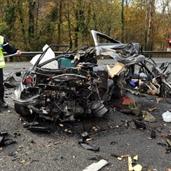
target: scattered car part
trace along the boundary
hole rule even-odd
[[[4,131],[0,131],[0,136],[4,136],[8,135],[8,133],[5,129]]]
[[[98,147],[94,147],[92,146],[88,143],[84,141],[83,142],[79,142],[79,143],[83,148],[87,150],[96,151],[96,152],[100,150],[100,148]]]
[[[32,131],[45,132],[50,133],[52,130],[52,128],[47,126],[31,126],[27,128],[28,130]]]
[[[132,118],[133,121],[136,127],[137,128],[142,129],[146,129],[146,124],[142,121],[137,120]]]
[[[171,112],[167,111],[162,114],[163,121],[167,122],[171,122]]]
[[[151,138],[156,138],[156,132],[157,131],[153,130],[151,132]]]
[[[142,110],[141,109],[141,113],[143,117],[143,120],[148,122],[152,123],[156,122],[156,118],[150,113],[148,111]]]
[[[97,155],[96,156],[88,157],[88,160],[94,160],[98,161],[104,158],[100,157],[102,156]]]
[[[99,170],[108,164],[110,163],[106,160],[102,159],[96,163],[94,163],[90,165],[83,170],[81,171],[98,171]]]
[[[7,139],[7,138],[3,140],[2,141],[0,144],[0,146],[5,146],[13,144],[17,143],[16,142],[16,141],[12,139]]]
[[[13,144],[17,142],[15,141],[10,138],[8,138],[8,134],[9,135],[7,131],[1,131],[0,134],[0,147],[2,147],[12,144]]]
[[[4,81],[4,86],[7,88],[14,88],[19,84],[19,80],[18,82],[14,77],[15,76],[11,76],[7,77]]]
[[[139,164],[135,164],[137,165],[133,166],[133,162],[131,156],[128,156],[128,171],[141,171],[142,170],[142,166]]]
[[[88,132],[84,132],[81,134],[82,138],[82,142],[84,142],[89,138],[91,137],[89,136]]]
[[[163,146],[167,146],[167,144],[166,143],[158,142],[157,143],[157,144]]]

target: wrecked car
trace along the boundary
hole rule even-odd
[[[49,45],[44,46],[42,54],[37,55],[30,61],[33,65],[24,75],[15,90],[14,109],[15,107],[16,112],[22,116],[33,116],[36,118],[41,118],[48,121],[52,121],[55,125],[56,121],[62,123],[67,122],[74,121],[78,118],[83,117],[103,117],[108,111],[100,97],[98,88],[100,81],[99,77],[96,72],[92,72],[92,67],[96,65],[96,60],[94,57],[94,53],[93,48],[82,48],[83,53],[79,51],[70,53],[66,52],[59,55],[55,56],[54,52]]]
[[[107,70],[109,75],[115,83],[119,89],[122,89],[122,92],[126,91],[130,91],[131,93],[139,95],[139,94],[144,93],[154,95],[165,98],[167,102],[171,103],[171,84],[167,81],[169,77],[170,73],[167,69],[168,69],[169,64],[168,62],[157,65],[152,58],[148,58],[144,56],[140,44],[138,43],[132,43],[124,44],[118,41],[107,35],[94,30],[91,31],[95,46],[96,50],[96,56],[110,57],[114,58],[112,66],[107,65]]]
[[[124,44],[102,33],[93,30],[91,31],[94,41],[95,47],[84,46],[69,53],[69,49],[56,57],[52,47],[56,45],[47,46],[49,45],[44,46],[42,54],[37,55],[30,61],[33,65],[24,75],[15,90],[15,94],[14,105],[16,112],[23,116],[33,116],[55,122],[61,122],[75,121],[76,119],[84,116],[89,117],[89,116],[102,117],[108,112],[108,110],[104,103],[116,98],[121,98],[127,90],[135,94],[139,94],[150,89],[155,87],[155,94],[164,97],[169,101],[170,97],[170,83],[166,81],[170,73],[166,72],[168,65],[163,63],[160,67],[151,59],[146,58],[142,53],[139,43],[134,43]],[[101,56],[109,56],[114,58],[112,66],[107,65],[107,67],[98,66],[96,56]],[[103,41],[98,38],[101,37]]]

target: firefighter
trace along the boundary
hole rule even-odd
[[[21,55],[21,51],[18,49],[17,49],[9,44],[8,41],[7,42],[3,36],[0,36],[0,107],[3,108],[8,108],[8,104],[5,102],[4,97],[4,83],[3,72],[3,68],[5,68],[5,61],[3,53],[3,50],[9,54],[14,54],[16,53],[17,55]]]

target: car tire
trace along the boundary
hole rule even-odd
[[[24,106],[20,105],[22,104],[14,103],[14,108],[17,113],[23,116],[27,116],[30,115],[30,112],[28,108]]]

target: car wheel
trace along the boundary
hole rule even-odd
[[[17,113],[23,116],[31,115],[30,114],[30,112],[28,108],[17,103],[14,103],[14,108]]]

